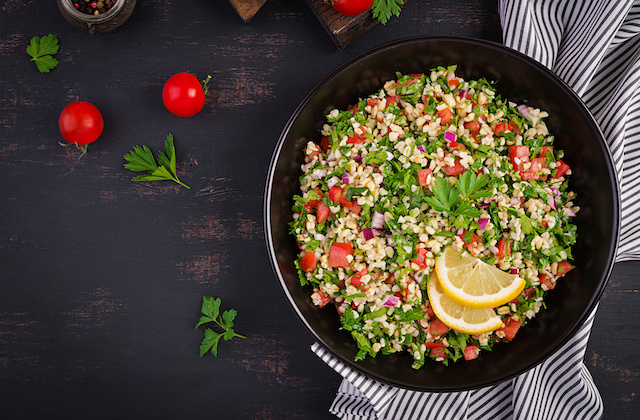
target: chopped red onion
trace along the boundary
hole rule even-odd
[[[467,89],[461,88],[458,93],[458,96],[462,98],[465,98],[467,93]]]
[[[389,233],[388,233],[385,235],[387,240],[387,245],[393,247],[395,247],[397,245],[394,240],[393,242],[392,235]]]
[[[447,74],[447,80],[451,80],[456,77],[454,72],[452,71],[448,71]]]
[[[521,104],[517,106],[517,108],[518,112],[525,118],[529,118],[531,117],[531,113],[528,106],[524,104]]]
[[[490,219],[488,218],[480,218],[478,221],[479,228],[483,230],[485,229]]]
[[[512,197],[510,201],[510,205],[513,206],[517,206],[521,204],[521,203],[520,199],[516,197]]]
[[[353,159],[357,162],[360,163],[362,159],[361,158],[359,155],[355,155]]]
[[[569,208],[565,207],[563,210],[563,215],[565,216],[572,217],[576,217],[577,215],[575,211],[571,208]]]
[[[342,177],[342,183],[345,184],[350,184],[351,180],[349,175],[350,174],[345,172]]]
[[[336,160],[335,155],[334,151],[333,153],[332,151],[327,157],[326,162],[330,162]]]
[[[558,197],[559,195],[560,197],[560,192],[557,188],[553,187],[552,186],[551,190],[554,196]]]
[[[452,142],[456,141],[457,137],[457,135],[456,134],[452,132],[446,131],[444,135],[444,139],[450,142]]]
[[[495,246],[489,246],[486,248],[494,254],[497,254],[499,251],[499,249]]]
[[[399,300],[400,300],[398,296],[392,295],[390,295],[386,297],[387,298],[383,301],[382,305],[388,307],[394,307],[398,304]]]
[[[340,179],[336,176],[334,176],[327,180],[327,185],[330,189],[331,188],[336,185],[340,182]]]
[[[321,241],[322,241],[326,240],[326,236],[322,234],[319,233],[315,233],[314,235],[314,239]],[[306,231],[305,233],[307,233]]]
[[[417,149],[423,152],[425,152],[425,148],[421,145],[419,145],[418,147],[417,145]]]
[[[518,274],[518,270],[515,268],[510,268],[510,274],[514,274],[516,275]]]
[[[556,212],[557,210],[557,205],[553,196],[548,194],[547,197],[547,204],[552,207]]]
[[[420,284],[422,281],[424,277],[424,273],[421,271],[417,271],[414,276],[414,280],[418,283]]]
[[[367,241],[373,238],[374,236],[374,234],[371,228],[363,228],[362,231],[363,234],[366,241]]]
[[[377,211],[375,211],[372,217],[371,221],[371,225],[373,228],[382,229],[384,228],[384,223],[385,219],[384,218],[384,214]]]
[[[464,231],[461,226],[457,231],[456,234],[458,236],[462,235]]]

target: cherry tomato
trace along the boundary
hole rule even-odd
[[[351,16],[357,15],[362,13],[366,11],[372,6],[373,0],[331,0],[331,4],[336,11],[344,15]]]
[[[204,106],[205,102],[206,85],[210,78],[201,83],[197,77],[187,72],[181,72],[170,77],[164,85],[162,95],[164,104],[169,111],[175,115],[181,117],[191,117],[201,111]]]
[[[104,127],[103,117],[97,107],[91,103],[84,101],[77,101],[69,104],[61,111],[59,118],[59,130],[64,139],[70,143],[80,146],[91,143],[98,139],[102,132]]]

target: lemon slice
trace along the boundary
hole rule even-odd
[[[436,275],[428,280],[427,291],[430,303],[435,315],[445,324],[449,327],[458,331],[469,334],[480,334],[498,329],[504,325],[501,319],[493,309],[488,308],[480,309],[463,306],[446,295],[440,285]]]
[[[473,257],[467,253],[463,256],[461,252],[453,247],[448,247],[435,261],[436,272],[443,290],[453,300],[465,306],[476,308],[493,308],[505,304],[519,295],[526,285],[525,280],[517,275],[505,272],[492,265],[488,264],[477,258]]]

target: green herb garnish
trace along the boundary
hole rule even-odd
[[[204,316],[201,316],[195,327],[196,329],[200,326],[207,323],[213,322],[223,329],[224,333],[219,333],[209,328],[205,329],[204,338],[200,347],[200,358],[210,350],[213,355],[217,357],[217,351],[218,343],[222,337],[225,341],[230,341],[233,337],[246,338],[246,337],[236,333],[233,328],[234,324],[234,320],[237,314],[236,309],[231,309],[224,311],[220,317],[220,311],[221,299],[212,297],[208,295],[204,295],[202,304],[201,311]]]
[[[373,18],[378,19],[382,24],[386,24],[392,14],[398,17],[401,11],[400,6],[404,4],[404,0],[374,0],[371,9]]]
[[[136,181],[172,180],[189,190],[191,188],[179,180],[176,173],[176,166],[175,149],[173,139],[173,135],[169,134],[165,142],[165,149],[166,153],[160,152],[158,158],[158,163],[157,163],[150,149],[146,146],[135,146],[133,151],[126,154],[124,157],[129,163],[123,165],[128,169],[135,172],[147,172],[147,174],[138,176],[131,180]]]
[[[58,60],[52,57],[57,53],[59,48],[58,39],[55,34],[49,34],[42,37],[35,36],[31,39],[29,47],[28,45],[26,51],[32,58],[31,61],[34,61],[38,69],[42,73],[47,73],[58,65]]]

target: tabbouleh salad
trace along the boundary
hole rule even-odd
[[[343,330],[350,332],[359,349],[355,360],[407,351],[413,356],[412,368],[419,369],[428,357],[447,364],[461,359],[474,360],[482,350],[490,350],[498,342],[511,341],[519,329],[544,306],[543,298],[573,266],[571,248],[576,239],[574,193],[568,189],[568,175],[572,174],[543,119],[549,114],[526,104],[516,104],[498,95],[493,83],[486,80],[465,80],[456,73],[456,66],[435,68],[424,74],[397,75],[397,80],[389,80],[381,90],[345,110],[333,109],[326,117],[319,142],[309,141],[304,150],[305,158],[300,179],[300,194],[294,197],[293,220],[289,226],[301,250],[295,263],[302,285],[312,285],[311,300],[320,308],[332,302],[338,310]],[[435,260],[448,246],[522,278],[527,282],[519,296],[494,309],[503,322],[500,328],[480,334],[467,334],[450,328],[435,316],[426,292],[428,282],[436,281]]]

